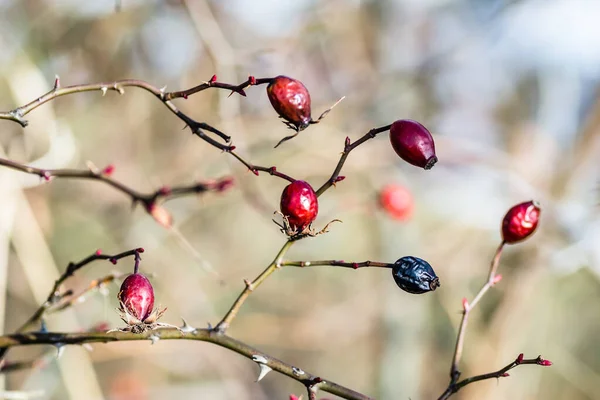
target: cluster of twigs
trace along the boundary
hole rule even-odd
[[[107,260],[114,264],[120,259],[131,256],[138,262],[143,249],[139,248],[112,255],[105,255],[98,251],[77,263],[70,263],[52,288],[46,300],[14,334],[0,337],[0,373],[41,365],[36,361],[7,362],[4,358],[5,353],[10,347],[32,345],[53,345],[60,349],[65,345],[74,344],[105,343],[117,341],[150,340],[154,343],[159,340],[195,340],[209,342],[229,349],[255,362],[260,368],[258,382],[270,371],[274,370],[303,384],[307,391],[309,399],[315,399],[319,389],[347,399],[366,400],[370,397],[303,370],[271,356],[227,335],[227,330],[250,295],[274,272],[284,267],[332,266],[355,269],[365,267],[393,268],[393,264],[372,261],[358,262],[346,262],[338,260],[306,261],[288,261],[283,258],[295,242],[306,237],[301,235],[288,238],[266,269],[252,281],[245,280],[243,289],[227,312],[215,327],[197,328],[191,326],[184,320],[181,328],[153,330],[137,334],[115,331],[94,331],[71,333],[47,332],[44,328],[43,320],[45,316],[68,308],[89,292],[121,277],[125,274],[113,273],[94,281],[81,292],[62,291],[61,287],[75,272],[97,260]],[[53,89],[29,103],[10,111],[0,113],[0,118],[17,122],[23,127],[27,126],[26,115],[43,104],[59,97],[82,92],[99,91],[104,95],[109,91],[115,91],[123,95],[125,87],[138,87],[152,94],[189,127],[193,133],[214,147],[234,157],[256,175],[263,172],[290,182],[295,180],[273,167],[264,167],[252,164],[236,153],[230,137],[217,129],[203,122],[196,121],[179,110],[172,101],[179,98],[185,98],[209,88],[224,89],[245,96],[244,88],[269,83],[272,78],[255,78],[251,76],[237,86],[219,82],[214,75],[210,80],[187,90],[169,93],[141,80],[127,80],[62,87],[57,76]],[[88,179],[105,183],[129,196],[134,204],[140,203],[151,215],[160,202],[171,198],[209,191],[223,191],[232,184],[230,178],[180,187],[163,187],[151,193],[141,193],[112,178],[113,166],[99,169],[90,164],[86,170],[59,169],[53,170],[30,167],[10,160],[0,159],[0,165],[34,175],[49,181],[54,178],[77,179]],[[492,264],[487,282],[470,305],[465,299],[463,317],[459,330],[451,371],[450,383],[440,399],[446,399],[468,384],[482,380],[507,376],[507,371],[517,366],[526,364],[549,365],[548,361],[541,359],[523,359],[522,354],[514,361],[498,371],[461,380],[458,366],[461,356],[469,313],[489,288],[499,281],[500,277],[496,272],[503,246],[500,246]],[[389,125],[371,130],[354,142],[346,138],[340,158],[332,174],[316,191],[317,197],[345,178],[340,174],[349,153],[365,142],[390,129]],[[41,329],[33,328],[41,323]]]

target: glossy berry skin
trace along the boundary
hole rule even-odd
[[[128,276],[123,282],[117,297],[122,304],[125,311],[138,320],[142,322],[146,320],[149,317],[153,310],[154,304],[154,293],[153,288],[149,280],[143,274],[135,273]]]
[[[432,136],[428,130],[420,123],[412,120],[398,120],[391,125],[390,132],[390,141],[393,148],[398,155],[405,161],[413,165],[426,169],[431,169],[438,160],[436,156],[434,141]]]
[[[411,217],[414,210],[414,201],[411,192],[404,186],[396,184],[389,184],[382,188],[379,194],[379,201],[380,205],[391,218],[400,221],[407,221]]]
[[[392,270],[393,277],[397,285],[403,290],[409,293],[416,294],[420,294],[435,290],[440,284],[439,279],[430,264],[424,260],[416,257],[406,256],[396,261]]]
[[[535,201],[528,201],[513,206],[506,214],[502,223],[502,236],[504,243],[511,244],[519,242],[525,239],[535,232],[537,227],[541,210],[539,203]]]
[[[281,212],[287,219],[293,230],[301,231],[307,227],[316,219],[318,212],[318,200],[315,192],[311,186],[305,181],[297,180],[287,185],[281,196],[280,207]]]
[[[273,107],[280,117],[289,122],[288,125],[298,131],[305,129],[311,123],[311,100],[309,92],[301,82],[292,78],[281,75],[274,78],[267,87],[267,91],[268,97]]]

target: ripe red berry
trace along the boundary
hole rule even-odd
[[[411,217],[414,209],[414,203],[412,195],[410,191],[402,185],[394,184],[388,184],[379,192],[379,201],[382,208],[393,218],[400,221],[406,221]]]
[[[398,120],[391,125],[390,132],[390,139],[392,146],[395,151],[402,159],[411,164],[426,169],[431,169],[438,160],[435,153],[435,147],[433,138],[429,131],[424,126],[418,122],[410,120]]]
[[[535,201],[529,201],[513,206],[506,214],[502,223],[502,233],[503,241],[509,244],[515,243],[523,240],[533,234],[537,227],[541,210],[539,203]]]
[[[267,91],[268,97],[273,107],[280,117],[287,121],[289,126],[297,131],[305,129],[311,123],[311,101],[309,92],[303,84],[299,81],[289,77],[280,75],[274,78],[267,87]]]
[[[288,185],[282,192],[280,204],[281,213],[286,217],[289,224],[293,231],[300,232],[310,225],[316,218],[318,213],[318,200],[315,192],[311,186],[306,181],[296,180]]]
[[[153,288],[149,280],[143,274],[135,273],[128,276],[123,282],[118,294],[118,298],[124,311],[136,319],[140,322],[144,321],[149,317],[153,310],[154,304],[154,293]]]

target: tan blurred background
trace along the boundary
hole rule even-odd
[[[395,260],[407,254],[425,258],[433,265],[443,284],[436,292],[415,297],[399,290],[386,269],[281,269],[250,297],[230,330],[230,334],[290,363],[380,399],[433,399],[446,387],[462,297],[471,298],[485,279],[489,262],[498,243],[500,219],[511,205],[534,198],[543,204],[541,225],[531,240],[507,248],[499,271],[505,277],[472,314],[462,367],[465,376],[498,370],[524,351],[527,358],[541,354],[555,363],[551,368],[525,366],[512,371],[510,378],[473,384],[454,397],[458,399],[600,399],[600,233],[598,197],[600,106],[596,100],[600,71],[600,2],[593,0],[433,0],[329,1],[223,0],[154,1],[0,0],[0,110],[10,110],[50,90],[56,74],[64,85],[136,78],[173,91],[188,88],[217,75],[221,82],[240,83],[250,74],[264,78],[284,74],[300,79],[312,93],[314,118],[341,96],[347,97],[326,119],[275,150],[271,147],[289,133],[268,103],[264,86],[247,89],[247,99],[212,89],[177,102],[183,111],[230,134],[240,153],[257,165],[272,166],[318,187],[332,172],[347,135],[355,139],[369,130],[401,118],[419,119],[434,133],[440,162],[427,173],[402,162],[394,153],[385,134],[353,151],[342,173],[348,178],[321,198],[317,228],[335,217],[344,220],[325,235],[296,244],[288,259]],[[153,273],[158,302],[169,308],[163,321],[177,324],[181,315],[196,327],[218,322],[242,288],[242,278],[254,278],[270,261],[285,240],[271,220],[285,182],[265,174],[256,178],[230,157],[182,129],[184,125],[148,93],[130,87],[124,95],[89,93],[60,98],[30,113],[28,128],[2,120],[1,149],[9,158],[46,168],[84,168],[87,159],[99,166],[115,164],[115,178],[141,191],[232,175],[237,186],[229,192],[174,200],[165,205],[175,218],[175,232],[164,229],[120,193],[100,183],[60,180],[44,185],[35,177],[0,169],[0,294],[3,332],[13,332],[44,299],[59,271],[100,248],[109,254],[144,246],[143,272]],[[6,375],[6,390],[41,391],[46,399],[284,399],[304,392],[303,386],[274,372],[256,385],[256,364],[212,344],[183,342],[96,344],[92,352],[72,346],[45,367]],[[88,329],[102,322],[118,327],[116,285],[46,322],[51,330],[72,331]],[[413,193],[416,208],[408,222],[396,222],[378,208],[377,191],[389,182],[403,185]],[[114,268],[106,262],[82,270],[68,285],[78,290]],[[47,352],[46,347],[13,350],[8,359],[31,359]],[[222,282],[202,269],[208,265],[219,272]],[[116,268],[128,271],[132,261],[123,259]]]

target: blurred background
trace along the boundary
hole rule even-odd
[[[600,219],[598,213],[600,104],[597,95],[600,72],[600,2],[591,0],[380,0],[284,1],[0,0],[0,109],[8,111],[49,91],[57,74],[63,86],[136,77],[168,90],[184,90],[217,75],[219,81],[238,84],[248,78],[285,74],[301,80],[311,92],[314,118],[342,96],[347,96],[324,120],[275,150],[272,146],[289,133],[268,102],[264,86],[248,88],[246,98],[212,89],[175,102],[184,112],[231,135],[240,154],[258,165],[271,166],[317,187],[333,172],[346,136],[356,139],[369,130],[403,118],[418,119],[433,132],[440,162],[427,172],[400,161],[384,133],[351,153],[342,173],[348,178],[321,198],[317,228],[334,218],[344,220],[325,235],[299,242],[287,255],[290,260],[344,259],[392,262],[405,255],[421,256],[432,264],[443,284],[436,292],[418,296],[400,291],[386,269],[289,268],[278,271],[248,299],[229,334],[304,369],[380,399],[434,399],[446,388],[463,296],[471,299],[486,279],[489,263],[500,240],[500,220],[511,205],[535,198],[543,204],[541,224],[533,238],[505,250],[499,271],[504,277],[471,315],[461,369],[464,377],[497,370],[523,352],[527,358],[541,355],[555,363],[551,368],[527,366],[511,371],[510,378],[475,383],[454,396],[458,399],[600,399]],[[36,177],[0,168],[0,329],[7,333],[15,331],[45,299],[54,280],[70,261],[78,261],[99,248],[109,254],[144,246],[142,271],[152,275],[158,303],[169,308],[162,321],[179,325],[181,315],[195,327],[218,322],[243,287],[242,279],[258,276],[286,240],[271,220],[286,182],[263,173],[257,178],[236,161],[196,137],[151,94],[129,87],[124,94],[92,92],[60,98],[31,112],[26,130],[11,121],[1,121],[0,149],[4,157],[44,168],[84,168],[88,160],[100,167],[115,164],[114,178],[142,191],[233,175],[237,185],[230,191],[168,201],[165,206],[174,217],[174,229],[165,229],[140,208],[133,209],[127,197],[102,183],[68,180],[43,183]],[[6,390],[33,393],[47,399],[287,399],[290,393],[304,394],[303,386],[275,372],[256,385],[257,365],[251,361],[208,343],[174,341],[157,343],[135,342],[67,348],[57,362],[54,348],[23,348],[9,352],[8,360],[45,360],[34,368],[3,375]],[[86,301],[47,319],[48,330],[73,331],[123,326],[116,312],[118,284],[86,297]],[[130,271],[131,259],[114,265],[100,262],[81,271],[65,287],[79,290],[113,270]],[[393,214],[380,207],[379,191],[389,184],[400,188],[403,209]],[[205,271],[214,267],[219,277]]]

